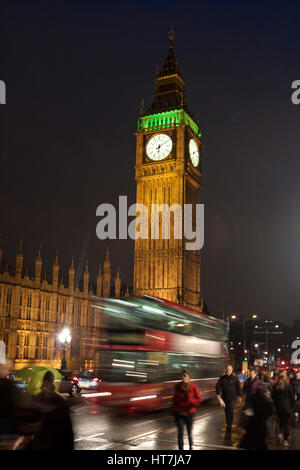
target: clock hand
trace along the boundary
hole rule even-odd
[[[165,144],[169,142],[167,141],[165,142],[160,146],[166,145]]]
[[[158,148],[157,146],[158,152],[160,152],[160,148],[167,143],[169,142],[167,141],[162,144],[159,144]]]

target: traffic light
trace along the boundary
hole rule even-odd
[[[247,354],[248,352],[248,350],[246,349],[244,349],[244,354]]]
[[[244,358],[245,363],[246,362],[248,361],[248,357],[246,355]]]
[[[287,363],[285,361],[281,361],[280,363],[281,365],[285,365]]]

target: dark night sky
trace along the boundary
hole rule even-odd
[[[17,240],[23,236],[25,265],[32,265],[40,243],[46,268],[50,271],[58,248],[62,269],[66,273],[74,253],[77,266],[88,258],[92,277],[95,278],[98,264],[103,263],[107,242],[96,239],[96,207],[103,202],[116,203],[119,195],[127,195],[130,204],[135,202],[135,133],[141,98],[150,105],[157,65],[162,65],[167,54],[170,24],[175,28],[175,51],[181,71],[186,81],[189,107],[194,112],[198,110],[204,145],[203,160],[204,182],[202,201],[205,205],[205,243],[202,252],[202,292],[212,312],[259,313],[266,318],[289,322],[300,316],[300,224],[299,211],[300,189],[300,107],[291,103],[291,82],[300,78],[299,2],[231,1],[96,2],[86,1],[60,2],[51,1],[23,2],[1,1],[1,48],[0,77],[7,85],[7,105],[0,107],[0,230],[3,234],[4,257],[14,266]],[[123,280],[132,285],[133,265],[133,241],[109,241],[114,272],[119,262]]]

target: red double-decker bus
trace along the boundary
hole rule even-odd
[[[96,346],[100,351],[99,355],[101,382],[93,395],[99,403],[108,406],[126,407],[133,409],[147,409],[171,407],[174,386],[180,379],[181,369],[190,370],[193,382],[198,386],[203,399],[213,397],[216,383],[228,359],[226,322],[166,300],[147,296],[141,298],[119,299],[107,299],[95,298],[92,306],[95,315],[101,315],[105,335]]]

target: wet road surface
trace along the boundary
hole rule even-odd
[[[96,404],[93,398],[79,398],[77,399],[68,399],[71,411],[75,435],[75,449],[81,450],[177,450],[177,431],[171,409],[144,413],[123,413],[114,409],[105,408]],[[238,426],[240,407],[236,407],[235,420],[231,434],[225,433],[225,425],[224,412],[219,406],[217,400],[213,399],[202,403],[194,419],[193,433],[194,441],[194,450],[239,450],[239,445],[242,435]],[[290,445],[286,450],[300,449],[300,429],[290,426]],[[282,443],[277,443],[274,434],[274,425],[268,441],[269,449],[274,450],[284,449]],[[185,449],[188,450],[187,436],[185,433]]]

